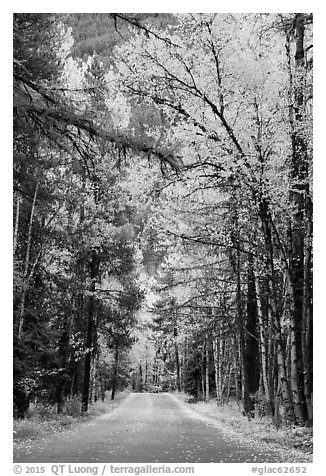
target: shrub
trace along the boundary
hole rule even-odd
[[[15,422],[14,427],[14,440],[31,439],[37,438],[37,437],[39,433],[39,427],[37,423],[31,420],[26,419],[24,420],[20,420]]]
[[[60,424],[63,426],[68,426],[72,424],[74,420],[72,416],[64,415],[60,420]]]
[[[54,418],[56,413],[56,409],[55,406],[48,405],[40,403],[39,402],[36,406],[34,416],[38,416],[40,419],[45,420],[50,420]]]
[[[70,416],[76,417],[80,416],[81,412],[81,399],[79,395],[75,395],[71,397],[67,399],[66,398],[65,404],[66,402],[66,414]]]
[[[98,400],[98,401],[93,404],[89,406],[89,412],[87,412],[91,415],[98,415],[103,414],[109,412],[112,406],[112,404],[111,402]]]

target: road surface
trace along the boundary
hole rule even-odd
[[[16,451],[14,462],[52,463],[97,463],[192,463],[247,462],[279,462],[276,455],[264,453],[250,446],[241,445],[237,442],[228,438],[214,425],[214,421],[201,416],[173,395],[169,394],[142,394],[132,393],[112,412],[102,416],[66,434],[56,435],[20,449]]]

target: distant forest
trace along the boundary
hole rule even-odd
[[[89,14],[81,13],[74,13],[63,16],[63,21],[72,28],[72,34],[74,39],[74,43],[71,54],[76,58],[80,58],[86,61],[89,56],[95,53],[100,56],[105,65],[110,64],[114,47],[131,37],[130,28],[131,24],[126,23],[123,19],[113,18],[110,14],[96,13]],[[175,16],[171,14],[149,13],[140,14],[132,14],[132,19],[135,23],[134,26],[148,22],[158,28],[165,28],[169,25],[177,24]]]

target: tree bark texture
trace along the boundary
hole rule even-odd
[[[117,342],[115,346],[114,361],[113,377],[112,381],[111,400],[114,400],[116,391],[117,383],[118,370],[119,362],[119,346]]]
[[[82,412],[84,413],[88,411],[89,400],[90,380],[91,366],[94,342],[95,322],[94,323],[95,313],[95,290],[97,271],[97,258],[95,250],[91,250],[90,273],[90,277],[91,281],[90,288],[90,293],[88,307],[88,317],[87,324],[86,343],[85,348],[86,356],[85,354],[84,373],[83,387],[82,398]]]
[[[24,321],[25,309],[25,303],[28,286],[30,277],[29,274],[30,257],[32,236],[33,222],[34,218],[37,195],[38,194],[39,182],[37,182],[34,193],[33,198],[31,209],[28,229],[27,244],[23,277],[23,289],[21,298],[19,315],[18,332],[18,343],[22,337]]]

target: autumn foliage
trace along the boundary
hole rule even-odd
[[[113,30],[129,29],[103,63],[104,48],[83,60],[71,55],[74,32],[64,26],[65,19],[51,14],[16,14],[14,20],[15,45],[14,90],[14,247],[15,281],[14,294],[15,404],[18,415],[23,416],[31,399],[43,399],[57,404],[59,412],[66,399],[77,394],[82,396],[82,410],[87,412],[88,402],[128,385],[135,391],[185,390],[198,400],[216,399],[218,406],[236,398],[247,417],[270,414],[276,423],[311,424],[312,420],[312,14],[272,14],[182,14],[164,18],[161,23],[145,16],[113,14],[108,22]]]

